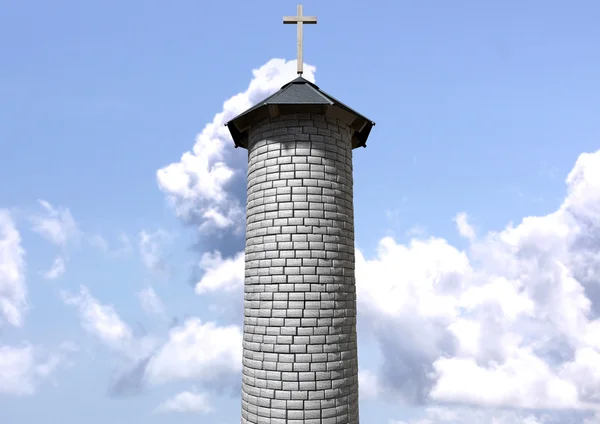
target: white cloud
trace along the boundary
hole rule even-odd
[[[63,275],[66,270],[65,263],[65,259],[61,257],[56,257],[50,269],[41,275],[46,279],[53,280],[58,278]]]
[[[240,328],[236,326],[220,326],[213,322],[204,323],[197,318],[189,318],[183,323],[171,329],[166,340],[160,346],[155,336],[135,337],[133,331],[120,317],[113,306],[102,304],[90,294],[88,288],[82,287],[78,295],[62,294],[65,303],[75,306],[79,311],[82,327],[89,333],[128,361],[124,373],[118,376],[111,385],[110,393],[119,394],[137,390],[146,385],[154,386],[174,381],[191,380],[220,389],[237,386],[241,369],[242,336]],[[146,304],[153,312],[160,310],[153,290],[146,290],[141,297]]]
[[[190,318],[181,325],[170,330],[168,341],[153,355],[148,364],[145,377],[150,384],[161,384],[176,380],[199,380],[207,382],[215,382],[229,376],[233,376],[237,379],[241,370],[242,348],[242,336],[240,328],[236,326],[221,327],[212,322],[204,323],[197,318]]]
[[[359,372],[359,391],[360,389],[359,398],[363,400],[377,399],[380,394],[380,386],[377,374],[369,370],[364,370],[360,369]]]
[[[111,305],[103,305],[91,295],[87,287],[82,286],[79,295],[72,296],[67,294],[63,294],[64,303],[78,307],[84,329],[93,334],[108,344],[117,347],[122,345],[128,341],[133,337],[131,329],[124,323]]]
[[[23,317],[27,308],[27,288],[25,282],[25,251],[21,245],[21,237],[9,212],[4,209],[0,209],[0,324],[4,321],[13,326],[21,326],[23,321]]]
[[[160,298],[152,287],[148,287],[137,294],[138,298],[143,309],[149,314],[153,314],[161,316],[165,316],[165,308]]]
[[[433,364],[436,374],[441,376],[429,395],[434,399],[449,402],[466,403],[485,406],[508,406],[526,408],[550,408],[573,407],[578,405],[578,398],[577,389],[574,383],[557,377],[552,371],[546,362],[536,356],[526,348],[517,348],[516,352],[512,354],[502,363],[484,366],[478,364],[474,358],[439,358]]]
[[[65,303],[77,307],[79,313],[82,327],[89,333],[111,348],[133,359],[138,359],[147,355],[154,345],[153,338],[135,338],[132,330],[121,318],[112,305],[105,305],[100,303],[97,299],[92,296],[87,288],[82,286],[78,295],[72,295],[62,292],[62,296]]]
[[[142,261],[145,267],[154,272],[168,272],[168,265],[165,257],[163,253],[163,245],[171,239],[170,234],[160,229],[153,232],[143,231],[140,234],[139,248]]]
[[[535,413],[511,410],[468,408],[430,407],[425,409],[423,413],[420,417],[406,421],[390,420],[389,424],[561,424],[574,423],[574,421],[565,421],[565,416],[559,416],[542,413]]]
[[[22,396],[34,394],[40,381],[45,378],[49,377],[57,368],[64,358],[60,353],[44,357],[35,347],[30,344],[24,344],[17,346],[0,345],[0,394],[5,394]]]
[[[182,413],[203,414],[213,412],[208,395],[204,393],[186,391],[180,393],[169,399],[157,407],[156,412],[175,412]]]
[[[597,252],[600,241],[600,152],[581,156],[567,179],[568,195],[558,211],[545,216],[525,218],[518,226],[509,225],[504,231],[490,233],[478,241],[464,214],[458,214],[456,221],[462,235],[472,242],[467,252],[460,251],[441,239],[412,240],[408,246],[399,245],[391,237],[381,240],[376,258],[367,259],[357,251],[357,296],[360,310],[374,331],[384,358],[384,371],[378,377],[384,393],[394,390],[397,395],[413,401],[436,401],[479,405],[533,408],[598,408],[600,404],[600,346],[598,310],[600,299],[600,257]]]
[[[235,95],[224,102],[223,110],[215,115],[213,119],[197,137],[193,149],[183,154],[179,162],[173,163],[157,171],[157,179],[159,187],[167,196],[178,216],[188,221],[198,222],[201,228],[212,227],[220,229],[231,228],[243,224],[244,212],[238,199],[234,199],[226,190],[226,186],[230,183],[236,172],[225,160],[225,151],[233,149],[233,144],[225,123],[276,91],[283,85],[296,77],[296,62],[279,59],[272,59],[260,68],[253,70],[253,78],[246,90]],[[303,77],[314,82],[315,66],[305,65]]]
[[[50,203],[44,200],[38,201],[45,212],[42,214],[35,215],[30,218],[32,223],[32,229],[50,242],[62,248],[64,248],[69,240],[76,238],[79,234],[79,229],[69,209],[60,207],[58,208],[53,207]]]
[[[567,380],[577,382],[579,391],[582,399],[596,404],[600,403],[600,349],[588,346],[579,348],[576,350],[573,361],[565,363],[560,373],[561,376]]]
[[[464,212],[460,212],[462,213],[458,213],[454,219],[455,222],[460,235],[465,238],[469,240],[473,240],[476,238],[476,234],[474,228],[469,224],[468,219],[468,215]]]
[[[44,200],[37,200],[43,210],[43,213],[31,216],[30,219],[32,226],[32,230],[48,241],[61,249],[61,254],[54,262],[50,270],[42,274],[44,278],[52,280],[61,276],[66,270],[66,250],[68,242],[77,240],[81,234],[78,226],[68,208],[60,207],[56,208],[48,202]]]
[[[200,267],[203,271],[203,275],[200,281],[196,285],[195,290],[197,294],[219,291],[229,292],[234,291],[238,292],[243,286],[244,280],[244,252],[240,252],[232,258],[223,259],[220,252],[215,252],[211,253],[205,253],[202,257],[200,263]]]

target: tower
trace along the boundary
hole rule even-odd
[[[242,423],[265,424],[292,423],[359,424],[356,324],[356,302],[353,203],[352,149],[366,146],[366,141],[374,123],[324,92],[317,86],[302,77],[302,23],[316,23],[316,17],[302,17],[302,8],[298,5],[298,16],[284,18],[284,23],[298,23],[298,77],[285,85],[277,92],[227,123],[236,147],[248,149],[248,174],[246,220],[242,397]]]

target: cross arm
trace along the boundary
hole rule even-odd
[[[299,23],[308,24],[316,24],[317,22],[317,17],[315,16],[300,16],[302,17],[294,16],[284,16],[283,19],[283,23],[286,24],[295,24]]]

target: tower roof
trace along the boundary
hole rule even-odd
[[[225,124],[230,131],[236,147],[248,148],[248,131],[262,120],[275,117],[282,114],[295,113],[307,113],[322,114],[329,117],[336,118],[348,124],[354,131],[352,138],[352,148],[361,147],[366,147],[366,142],[370,132],[375,123],[321,90],[317,86],[300,76],[281,87],[279,91],[265,99]]]

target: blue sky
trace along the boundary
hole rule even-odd
[[[377,123],[365,149],[354,150],[354,175],[361,382],[361,419],[379,423],[596,423],[600,384],[600,342],[597,338],[600,262],[595,248],[600,240],[600,119],[598,4],[592,1],[418,2],[304,1],[305,15],[317,15],[320,23],[305,28],[305,77]],[[157,2],[0,2],[0,211],[0,423],[27,423],[50,419],[63,422],[231,423],[239,421],[239,346],[242,262],[246,152],[235,148],[221,124],[295,77],[295,28],[281,24],[281,16],[295,14],[296,2]],[[381,334],[383,327],[394,329],[392,339]]]

